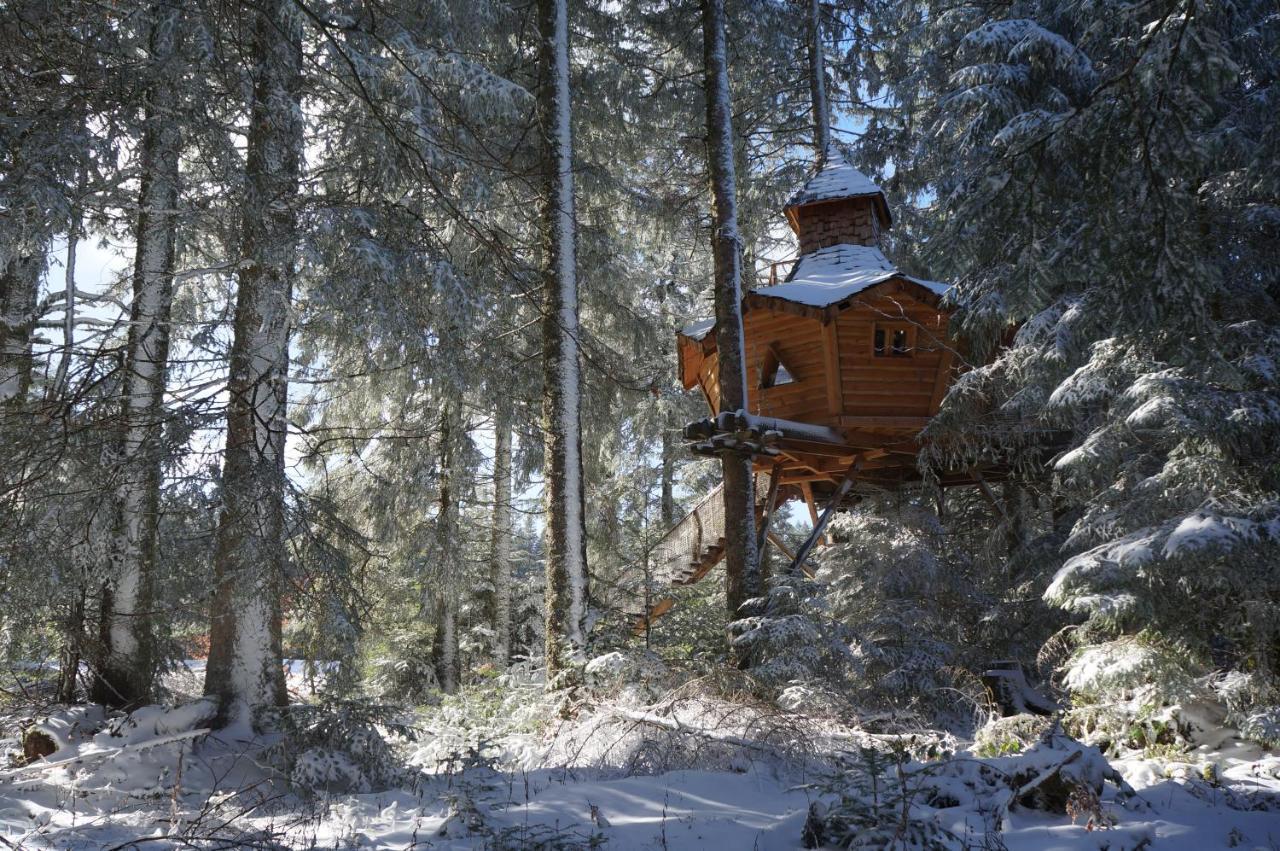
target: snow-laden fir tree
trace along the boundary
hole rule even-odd
[[[995,351],[995,359],[960,378],[928,433],[946,462],[1009,462],[1038,477],[1052,460],[1058,500],[1083,510],[1066,543],[1064,561],[1045,598],[1085,621],[1076,636],[1084,646],[1068,665],[1068,684],[1085,696],[1117,695],[1130,688],[1157,689],[1147,700],[1176,697],[1164,672],[1189,665],[1192,672],[1233,669],[1249,677],[1255,702],[1275,701],[1280,593],[1274,568],[1280,529],[1280,490],[1275,464],[1280,407],[1274,368],[1280,314],[1276,301],[1278,193],[1275,85],[1280,27],[1268,2],[1222,6],[1182,0],[1108,11],[1038,0],[995,9],[979,7],[872,11],[873,31],[894,30],[903,40],[899,57],[921,57],[919,65],[898,61],[871,89],[888,94],[898,127],[873,124],[864,146],[900,168],[904,190],[932,203],[922,212],[933,273],[958,280],[959,329],[973,342],[976,361]],[[894,146],[895,129],[921,141]]]
[[[179,88],[182,72],[177,56],[181,14],[176,6],[157,6],[149,11],[147,84],[139,158],[140,176],[132,298],[122,392],[122,437],[119,453],[117,522],[99,616],[104,645],[99,651],[93,699],[109,705],[130,706],[147,702],[153,691],[152,680],[156,664],[152,615],[165,424],[164,397],[168,367],[178,215],[181,132],[178,122]]]
[[[567,0],[540,0],[537,10],[541,86],[539,90],[538,127],[544,150],[542,168],[545,184],[542,206],[542,245],[544,269],[543,338],[544,386],[544,489],[547,514],[546,657],[549,685],[571,656],[581,651],[586,642],[588,591],[585,530],[581,422],[581,374],[572,135],[569,54],[569,28]]]
[[[302,60],[301,12],[288,3],[270,2],[253,11],[250,59],[254,73],[246,162],[234,332],[230,356],[225,460],[222,475],[223,505],[219,525],[205,694],[217,699],[223,723],[247,723],[256,708],[283,704],[286,699],[281,660],[281,595],[287,561],[285,515],[289,339],[292,296],[299,244],[297,200],[303,163]]]

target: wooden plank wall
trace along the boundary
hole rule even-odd
[[[943,359],[944,348],[938,340],[943,336],[946,319],[933,308],[899,296],[875,299],[866,307],[857,306],[841,312],[836,320],[844,414],[851,416],[931,416],[934,412],[936,386],[939,372],[949,367],[951,359]],[[873,336],[876,323],[899,323],[905,321],[915,325],[915,346],[910,357],[876,357],[873,353]]]
[[[750,413],[819,424],[834,422],[828,405],[826,352],[823,343],[823,328],[819,320],[793,314],[756,309],[745,317]],[[792,383],[765,389],[760,388],[762,366],[770,344],[775,346],[782,360],[797,380]]]
[[[839,425],[839,415],[859,417],[931,417],[948,383],[952,360],[944,343],[947,318],[936,309],[898,293],[884,296],[839,312],[828,327],[815,318],[757,308],[745,316],[750,413],[824,425]],[[905,321],[915,325],[915,346],[910,357],[875,357],[873,353],[874,324]],[[770,345],[775,346],[783,361],[799,380],[790,384],[761,389],[761,369]],[[712,414],[718,413],[718,359],[713,355],[702,360],[697,377],[711,404]],[[828,387],[827,375],[838,365],[839,381]],[[837,357],[830,360],[832,347]]]

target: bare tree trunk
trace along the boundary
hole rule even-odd
[[[32,336],[35,323],[39,280],[44,264],[43,256],[32,253],[9,257],[0,271],[0,409],[18,407],[25,401],[31,384],[33,368]]]
[[[659,409],[660,415],[659,427],[661,431],[660,516],[662,529],[664,533],[675,524],[675,506],[673,489],[675,466],[676,443],[670,423],[670,406],[660,397]],[[660,304],[660,327],[665,334],[675,330],[667,297],[668,286],[665,282],[658,288],[658,296]],[[668,368],[667,382],[679,383],[673,368]],[[664,394],[667,388],[662,387]]]
[[[736,411],[746,408],[747,384],[741,304],[741,238],[738,227],[731,102],[727,64],[724,0],[702,0],[707,113],[708,159],[712,198],[712,244],[715,266],[715,313],[720,385],[720,411]],[[736,618],[745,600],[762,593],[756,542],[752,464],[750,457],[729,452],[722,454],[725,513],[726,558],[726,596],[730,619]]]
[[[1003,483],[1001,496],[1004,504],[1004,510],[1008,526],[1006,533],[1007,548],[1009,556],[1013,556],[1027,543],[1025,500],[1025,491],[1019,482],[1014,479],[1010,479]]]
[[[545,647],[548,687],[554,687],[556,674],[562,670],[568,658],[584,648],[588,592],[581,438],[578,287],[576,276],[576,229],[571,143],[567,0],[538,0],[539,51],[542,85],[538,94],[538,118],[544,145],[546,182],[542,216],[545,273],[543,334],[545,459],[544,464],[544,488],[547,516]]]
[[[82,660],[86,602],[83,589],[71,600],[67,621],[64,626],[64,642],[60,667],[57,695],[59,703],[76,703],[77,691],[76,687],[80,664]]]
[[[287,419],[289,314],[298,237],[295,204],[298,189],[303,143],[301,108],[301,37],[295,10],[287,0],[265,0],[252,8],[254,17],[253,48],[255,75],[249,131],[236,314],[230,364],[227,439],[222,480],[223,506],[215,557],[214,592],[205,694],[219,699],[221,723],[248,723],[256,706],[285,704],[286,696],[281,657],[281,585],[286,558],[284,510]]]
[[[675,460],[675,444],[671,430],[664,423],[662,432],[661,445],[662,462],[661,471],[661,486],[660,509],[661,523],[664,531],[669,529],[675,524],[675,506],[673,489]]]
[[[457,623],[459,586],[458,567],[461,563],[458,537],[458,512],[454,493],[456,450],[459,426],[458,400],[449,397],[445,402],[441,413],[439,455],[439,494],[435,544],[439,581],[436,591],[435,634],[433,640],[432,653],[438,684],[446,694],[455,694],[459,685],[459,640]]]
[[[141,154],[142,172],[131,315],[123,383],[123,443],[119,467],[121,478],[116,494],[120,519],[112,541],[109,605],[102,610],[104,642],[93,688],[94,701],[120,707],[131,707],[147,703],[152,698],[155,659],[152,623],[153,577],[157,546],[164,419],[163,399],[167,378],[177,216],[180,134],[172,119],[176,101],[171,69],[165,67],[173,55],[178,15],[177,6],[157,7],[151,37],[151,52],[156,77],[148,98]]]
[[[63,347],[54,379],[46,390],[46,400],[55,400],[62,395],[68,372],[74,346],[75,328],[77,247],[82,228],[83,212],[78,205],[73,205],[68,226],[64,283],[63,328]],[[82,171],[77,194],[78,198],[84,191],[84,177]]]
[[[493,589],[494,662],[504,669],[510,662],[511,602],[512,484],[512,428],[510,404],[506,399],[499,401],[495,415],[494,499],[490,568],[490,579]]]
[[[808,54],[812,117],[814,133],[815,160],[820,169],[825,162],[830,141],[829,114],[825,81],[825,69],[821,33],[820,0],[809,0],[808,33]]]

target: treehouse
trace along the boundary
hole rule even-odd
[[[809,503],[829,501],[852,464],[857,463],[856,480],[864,485],[891,488],[917,478],[918,435],[939,406],[954,373],[953,345],[947,336],[949,313],[939,305],[947,286],[905,274],[886,258],[880,247],[881,236],[892,222],[883,191],[832,149],[822,167],[788,202],[784,212],[799,241],[800,254],[782,280],[747,292],[742,303],[748,380],[746,416],[719,410],[719,370],[714,323],[706,320],[683,329],[677,339],[680,378],[686,388],[700,388],[713,416],[687,430],[699,451],[718,452],[718,434],[759,444],[754,458],[759,471],[776,473],[785,492],[801,491]]]
[[[748,388],[745,410],[720,411],[719,362],[714,319],[685,327],[677,336],[679,375],[686,389],[700,388],[712,416],[686,426],[685,435],[697,453],[748,452],[757,473],[757,517],[761,527],[760,544],[770,540],[800,570],[834,511],[870,490],[892,490],[921,477],[917,462],[922,430],[937,410],[957,370],[954,341],[948,338],[949,313],[941,304],[947,285],[904,274],[882,253],[881,239],[892,219],[884,192],[832,148],[815,174],[785,205],[785,214],[799,242],[799,258],[772,267],[768,284],[745,293],[742,303]],[[632,605],[638,630],[668,610],[674,602],[653,589],[696,582],[717,565],[724,555],[723,499],[719,487],[707,496],[651,550],[645,597]],[[814,527],[808,540],[795,554],[767,530],[776,505],[798,496],[807,502]],[[979,470],[935,471],[941,484],[983,483]],[[776,277],[779,265],[791,266],[781,281]]]

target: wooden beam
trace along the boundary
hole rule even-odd
[[[640,616],[634,625],[632,630],[634,635],[642,635],[648,626],[653,622],[668,612],[674,606],[675,602],[674,598],[667,597],[659,601],[650,608],[646,614]]]
[[[838,342],[837,325],[836,321],[828,321],[823,324],[823,343],[825,362],[828,409],[829,413],[837,416],[843,413],[843,383],[841,375]]]
[[[778,459],[774,464],[770,476],[769,487],[763,505],[763,514],[760,521],[757,543],[757,555],[763,563],[763,550],[772,517],[776,507],[782,469],[785,463],[783,459]]]
[[[847,469],[835,493],[809,535],[798,551],[789,568],[789,572],[797,569],[806,560],[840,505],[851,489],[864,460],[859,456]]]
[[[816,526],[818,519],[818,513],[810,480],[805,480],[800,482],[801,492],[809,511],[812,525]]]
[[[943,351],[934,384],[929,409],[931,415],[936,413],[945,394],[950,384],[950,375],[954,357],[953,349],[947,348]]]
[[[1005,522],[1008,525],[1012,522],[1005,511],[1003,506],[977,468],[973,467],[969,471],[978,487],[983,495]]]
[[[846,415],[839,418],[841,425],[854,427],[919,429],[923,429],[928,423],[930,417],[918,416],[850,416]]]
[[[795,558],[795,553],[774,533],[771,530],[768,534],[768,541],[773,544],[785,557],[794,562]],[[809,568],[807,564],[800,564],[799,568],[807,577],[811,579],[815,578],[815,573]]]
[[[779,438],[774,445],[781,450],[789,454],[797,453],[827,457],[848,457],[857,453],[859,449],[845,445],[829,444],[817,441],[809,441],[787,438]]]

